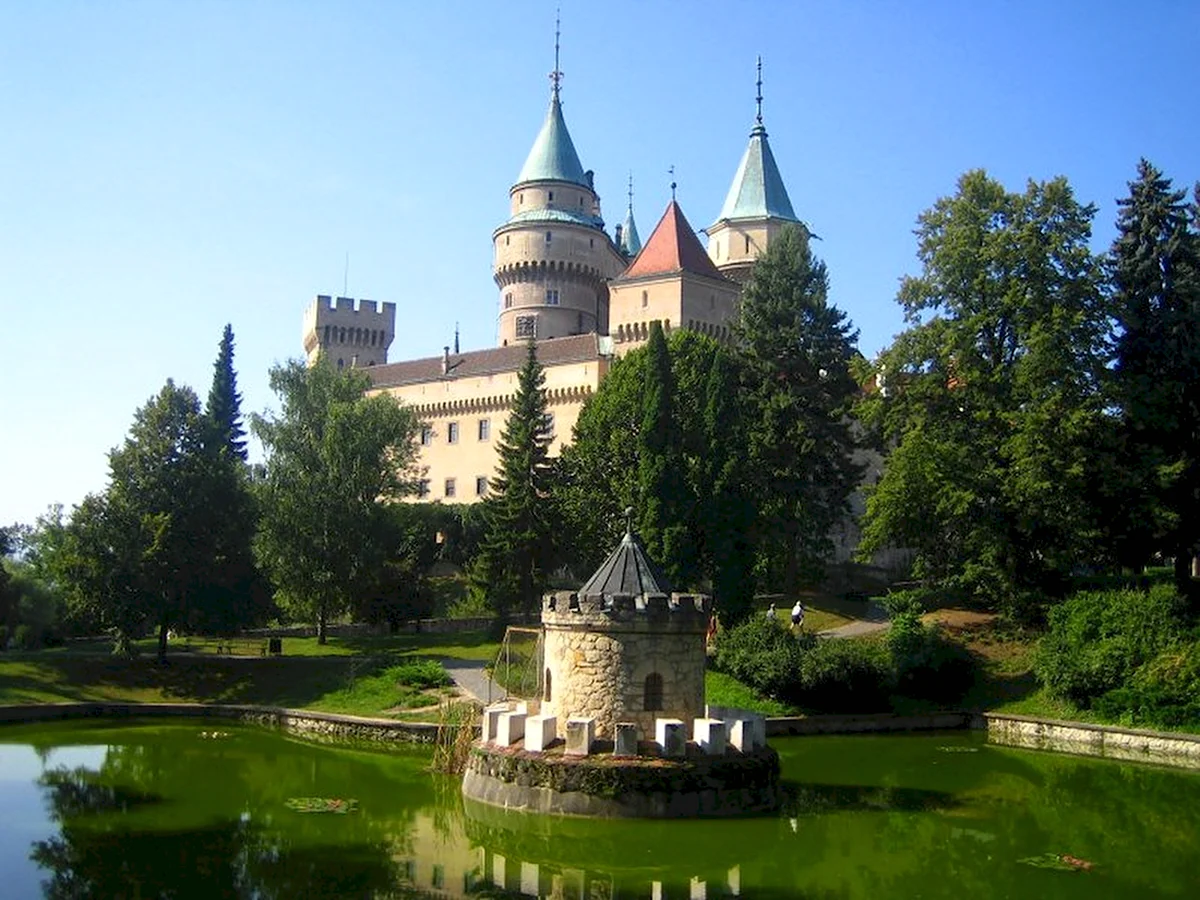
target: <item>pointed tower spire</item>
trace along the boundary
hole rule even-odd
[[[630,258],[634,257],[640,252],[642,245],[637,229],[633,212],[633,184],[632,173],[630,172],[628,182],[628,198],[627,213],[621,228],[620,248],[623,253]]]
[[[552,95],[554,99],[558,99],[560,86],[563,75],[560,69],[560,8],[556,8],[555,51],[554,69],[550,74],[550,78],[552,85]]]
[[[761,54],[757,58],[757,76],[756,85],[757,89],[756,102],[756,123],[758,127],[763,127],[762,106],[762,65]]]
[[[550,105],[544,122],[517,179],[518,184],[531,181],[556,180],[591,187],[570,136],[562,113],[560,92],[563,75],[559,67],[560,59],[560,17],[556,12],[555,49],[555,65],[550,77],[552,89]]]

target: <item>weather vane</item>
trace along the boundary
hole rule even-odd
[[[556,8],[555,52],[555,60],[554,69],[549,77],[552,83],[552,90],[555,97],[558,96],[563,75],[560,69],[559,63],[560,49],[560,9]]]
[[[761,126],[763,122],[762,113],[762,65],[761,56],[757,56],[757,78],[756,85],[757,89],[756,104],[757,108],[756,117],[757,124]]]
[[[672,201],[675,201],[677,184],[674,178],[675,172],[675,168],[673,164],[669,166],[668,173],[672,176],[672,180],[670,184],[672,195]]]

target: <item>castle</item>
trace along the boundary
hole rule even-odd
[[[596,390],[614,358],[645,342],[655,320],[667,330],[692,329],[728,341],[748,269],[785,224],[805,228],[794,212],[763,125],[760,61],[756,120],[717,220],[707,228],[705,249],[673,197],[645,244],[641,243],[630,200],[623,222],[607,233],[591,171],[583,168],[562,113],[557,55],[547,116],[509,193],[509,216],[493,233],[493,277],[499,291],[498,347],[465,352],[446,346],[443,355],[388,363],[387,353],[395,333],[395,304],[319,295],[304,315],[303,343],[310,364],[321,352],[339,368],[351,366],[366,368],[375,391],[386,392],[413,408],[424,424],[420,440],[421,500],[470,503],[485,497],[497,460],[496,447],[515,392],[527,342],[533,339],[542,365],[553,437],[550,452],[554,455],[570,437],[584,401]]]

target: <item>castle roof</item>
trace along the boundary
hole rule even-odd
[[[445,373],[446,356],[438,356],[403,361],[362,369],[368,374],[375,388],[394,387],[423,382],[437,381],[448,378],[457,378],[515,372],[524,364],[527,352],[524,343],[448,355],[450,372]],[[537,358],[544,367],[593,360],[603,355],[600,336],[596,334],[584,334],[537,341]]]
[[[776,218],[791,221],[798,221],[768,141],[767,132],[760,119],[752,131],[749,144],[736,172],[731,186],[717,219],[717,223],[728,220]]]
[[[517,179],[517,184],[534,181],[548,180],[569,182],[591,188],[568,131],[562,112],[558,91],[552,93],[550,105],[544,122]]]
[[[547,207],[539,209],[523,210],[512,215],[497,231],[501,231],[507,226],[532,222],[548,222],[574,224],[592,228],[603,228],[603,219],[586,212],[569,209]]]
[[[620,249],[630,257],[634,257],[640,252],[642,245],[637,229],[633,214],[632,203],[630,203],[622,226]]]
[[[670,588],[665,578],[647,555],[638,537],[628,527],[619,544],[589,580],[578,591],[581,596],[641,595],[670,594]]]
[[[719,272],[702,246],[675,200],[672,199],[652,234],[629,267],[617,280],[622,280],[664,274],[672,274],[684,271],[724,281],[724,276]]]

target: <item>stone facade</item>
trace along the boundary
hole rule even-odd
[[[394,338],[395,324],[395,304],[388,302],[377,304],[373,301],[341,297],[333,298],[327,295],[318,295],[305,312],[302,329],[302,339],[308,365],[312,365],[322,352],[340,369],[347,367],[371,367],[387,363],[388,350]]]
[[[597,738],[613,739],[617,722],[634,722],[643,736],[653,735],[655,719],[668,715],[689,722],[704,715],[705,634],[711,609],[708,596],[688,595],[607,598],[558,591],[545,597],[542,614],[544,633],[544,660],[542,712],[558,716],[560,736],[565,736],[565,721],[571,716],[592,716],[597,722]]]

